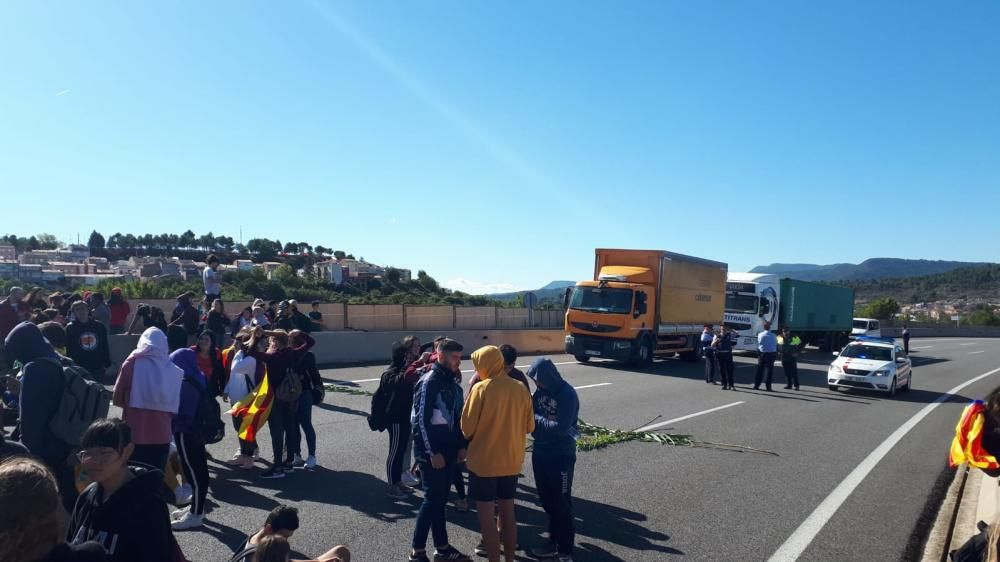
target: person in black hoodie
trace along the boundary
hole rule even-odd
[[[111,367],[110,353],[106,326],[90,317],[89,309],[86,303],[79,301],[73,305],[72,309],[75,319],[66,327],[66,344],[67,354],[75,363],[88,371],[96,382],[104,382],[106,368]]]
[[[20,439],[32,454],[44,462],[53,473],[61,489],[65,507],[71,509],[76,499],[73,470],[69,462],[73,447],[55,437],[48,426],[57,412],[65,383],[60,357],[44,338],[38,326],[28,322],[22,322],[13,329],[5,340],[5,348],[10,357],[23,365],[20,398],[20,416],[18,424]]]
[[[392,349],[392,363],[381,376],[380,386],[389,398],[386,410],[386,421],[390,441],[388,456],[386,462],[387,480],[390,485],[386,495],[395,499],[402,499],[408,497],[402,483],[403,462],[411,432],[410,416],[413,403],[413,384],[405,380],[405,372],[410,351],[403,342],[394,342]]]
[[[28,458],[16,458],[0,463],[0,524],[0,560],[7,562],[105,562],[107,558],[101,545],[91,542],[78,545],[69,545],[64,540],[68,514],[61,504],[58,487],[52,474],[41,462]]]
[[[112,562],[171,562],[176,548],[171,529],[167,506],[171,494],[164,484],[164,476],[161,471],[145,467],[127,465],[134,448],[129,426],[117,419],[102,419],[94,422],[82,436],[79,457],[86,472],[93,481],[81,495],[72,513],[66,535],[68,543],[76,545],[91,541],[101,543]]]

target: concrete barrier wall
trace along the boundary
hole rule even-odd
[[[944,326],[940,327],[914,327],[910,328],[910,333],[912,337],[955,337],[978,338],[991,338],[995,337],[1000,338],[1000,327],[994,326],[985,326],[951,327]],[[882,328],[881,331],[884,336],[893,337],[902,337],[902,328]]]
[[[373,331],[410,330],[492,329],[557,328],[563,327],[563,310],[531,310],[529,327],[529,310],[524,308],[471,307],[444,305],[437,306],[391,305],[346,305],[342,303],[320,303],[320,311],[323,315],[323,323],[326,331],[336,331],[348,329]],[[126,322],[128,327],[140,302],[164,309],[168,320],[177,303],[172,299],[135,299],[130,302],[132,312]],[[252,302],[229,301],[224,303],[226,315],[233,318]],[[300,312],[307,313],[311,310],[311,303],[299,303]]]
[[[408,335],[416,335],[423,342],[429,342],[442,333],[438,331],[399,331],[361,332],[344,331],[340,332],[320,332],[312,335],[318,341],[313,350],[320,365],[390,361],[391,344]],[[467,356],[474,350],[486,345],[511,344],[522,354],[562,353],[564,349],[564,333],[560,330],[451,330],[446,333],[463,344]],[[110,349],[113,362],[118,366],[135,347],[139,337],[122,335],[110,337]]]

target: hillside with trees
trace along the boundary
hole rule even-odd
[[[855,289],[857,301],[866,302],[879,297],[891,297],[902,303],[916,303],[943,300],[966,300],[996,303],[1000,302],[1000,263],[979,266],[958,268],[947,272],[914,277],[845,281],[839,281],[834,284],[849,286]]]

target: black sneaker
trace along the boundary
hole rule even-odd
[[[487,550],[485,546],[484,542],[481,541],[476,547],[475,550],[475,554],[479,556],[487,556],[488,554]]]
[[[446,562],[450,561],[455,562],[471,562],[471,557],[461,553],[449,545],[443,551],[441,550],[436,551],[434,555],[434,562]]]
[[[430,562],[429,558],[427,557],[426,553],[421,553],[417,555],[411,555],[408,560],[411,562]]]
[[[550,541],[544,543],[531,549],[530,553],[537,558],[542,559],[554,558],[559,554],[556,545]]]
[[[285,472],[281,466],[275,466],[261,474],[260,473],[260,478],[265,479],[278,479],[285,478],[286,476]]]

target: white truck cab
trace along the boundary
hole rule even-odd
[[[851,338],[864,337],[869,337],[878,338],[882,337],[879,321],[880,320],[868,318],[855,318],[854,317]]]

